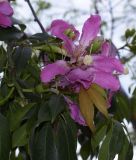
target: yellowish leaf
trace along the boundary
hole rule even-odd
[[[107,96],[105,90],[103,88],[96,84],[92,84],[91,87],[92,89],[98,91],[103,97],[107,98]]]
[[[93,120],[94,118],[94,107],[92,102],[88,96],[87,92],[82,87],[79,94],[79,98],[80,110],[87,124],[93,133],[95,130],[95,128]]]
[[[108,119],[108,113],[107,108],[108,108],[107,104],[107,100],[105,99],[101,93],[102,92],[97,91],[99,90],[94,88],[95,87],[90,87],[87,91],[89,97],[93,103],[102,114],[104,114]]]

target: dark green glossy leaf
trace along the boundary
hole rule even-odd
[[[42,124],[34,130],[31,138],[30,143],[31,159],[34,160],[65,160],[76,160],[77,158],[76,153],[75,136],[73,136],[73,132],[66,121],[60,117],[59,116],[59,120],[54,124],[54,126],[50,123],[46,123]]]
[[[124,139],[126,136],[125,134],[124,136],[124,131],[122,125],[118,122],[116,121],[114,124],[112,135],[112,137],[110,141],[110,147],[109,145],[110,154],[110,158],[111,160],[114,159],[115,155],[119,153],[122,149],[124,144]]]
[[[96,148],[104,138],[105,134],[106,134],[107,126],[108,125],[103,124],[105,125],[103,125],[96,129],[96,131],[94,135],[91,140],[91,143],[94,151]]]
[[[18,47],[15,51],[15,52],[13,56],[14,63],[16,70],[20,72],[20,71],[24,69],[29,60],[30,60],[31,56],[32,53],[31,48],[27,47]]]
[[[56,118],[59,114],[65,110],[66,102],[65,102],[63,97],[59,95],[52,95],[49,101],[49,105],[50,111],[52,118],[52,122],[54,122]]]
[[[33,160],[57,160],[57,154],[54,142],[53,132],[51,124],[45,124],[40,128],[36,128],[31,138],[30,144],[30,148],[31,158]]]
[[[46,33],[37,33],[29,37],[30,40],[37,40],[42,41],[46,41],[51,37]]]
[[[17,128],[23,119],[23,118],[26,114],[33,106],[35,104],[31,104],[30,102],[30,104],[23,107],[16,103],[15,103],[11,106],[10,107],[10,111],[9,109],[8,117],[10,125],[10,130],[13,131]]]
[[[134,45],[130,45],[128,46],[131,52],[134,52],[132,53],[136,54],[136,44],[132,44]]]
[[[64,112],[63,115],[64,120],[67,124],[67,125],[71,131],[72,133],[73,140],[75,144],[75,149],[77,146],[77,137],[78,131],[77,126],[74,121],[71,117],[69,113],[68,112]]]
[[[0,97],[0,106],[3,106],[7,103],[5,102],[9,102],[8,101],[13,95],[15,88],[13,86],[9,91],[7,95],[8,96],[2,97]]]
[[[99,160],[110,160],[109,157],[110,159],[109,155],[110,156],[109,152],[109,148],[110,142],[112,135],[113,127],[112,125],[108,132],[100,148],[99,154],[98,157]]]
[[[56,138],[56,144],[58,152],[58,159],[60,160],[64,160],[64,156],[65,158],[65,160],[77,160],[76,151],[75,143],[74,143],[75,141],[71,130],[67,124],[64,123],[66,122],[62,119],[60,119],[57,130],[57,134],[55,140]]]
[[[12,145],[13,149],[14,147],[18,147],[26,145],[28,142],[27,132],[26,128],[27,124],[25,124],[23,125],[14,131],[12,138]]]
[[[134,117],[134,123],[136,119],[136,96],[134,96],[130,99],[131,109],[132,109],[131,112],[133,119]]]
[[[24,33],[19,30],[15,27],[11,27],[7,28],[6,29],[4,28],[0,28],[0,40],[3,41],[8,41],[21,39],[24,35]]]
[[[124,136],[124,142],[121,150],[118,156],[118,160],[132,160],[133,158],[133,147],[128,140],[127,137]]]
[[[51,121],[51,116],[49,111],[49,107],[47,103],[45,102],[41,105],[38,115],[38,124],[43,123],[41,122]]]
[[[31,74],[32,77],[34,77],[34,80],[39,80],[40,76],[39,77],[40,71],[40,70],[38,66],[36,65],[38,64],[32,65],[28,64],[26,67],[27,72]]]
[[[130,106],[128,97],[127,97],[121,93],[118,93],[115,98],[114,100],[116,101],[112,102],[115,104],[112,104],[116,107],[116,111],[115,115],[116,119],[120,120],[120,121],[124,119],[125,117],[128,121],[130,119],[131,115],[131,107]]]
[[[24,160],[21,154],[19,153],[17,157],[15,152],[11,152],[10,155],[10,160]]]
[[[0,72],[2,72],[4,68],[5,66],[6,68],[7,58],[5,51],[1,45],[0,50]]]
[[[89,139],[87,142],[83,144],[81,148],[80,153],[83,159],[84,160],[88,160],[86,159],[90,156],[91,152],[91,142]]]
[[[9,129],[9,125],[7,120],[0,112],[0,160],[9,160],[9,156],[11,144],[10,133]]]

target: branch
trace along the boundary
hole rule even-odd
[[[113,38],[114,32],[114,24],[115,20],[113,15],[113,11],[112,2],[113,1],[109,0],[109,11],[111,19],[111,40]]]
[[[35,19],[33,19],[37,22],[41,29],[44,34],[45,32],[45,30],[43,26],[39,20],[37,16],[35,11],[34,10],[34,9],[31,4],[30,0],[25,0],[28,4],[30,8]]]
[[[100,15],[100,10],[99,12],[98,4],[99,0],[95,0],[94,2],[94,6],[95,12],[96,14]],[[101,26],[100,32],[103,37],[104,34]]]

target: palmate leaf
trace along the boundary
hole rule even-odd
[[[94,84],[87,90],[86,90],[82,88],[81,89],[79,95],[79,99],[80,109],[82,114],[85,119],[87,124],[93,133],[95,130],[95,128],[93,120],[94,118],[94,107],[95,107],[104,115],[108,118],[107,103],[106,94],[104,90],[105,89],[103,89],[99,86],[95,84]]]

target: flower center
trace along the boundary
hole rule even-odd
[[[83,62],[85,65],[89,65],[93,63],[93,60],[91,55],[85,55],[84,60],[83,58]]]

